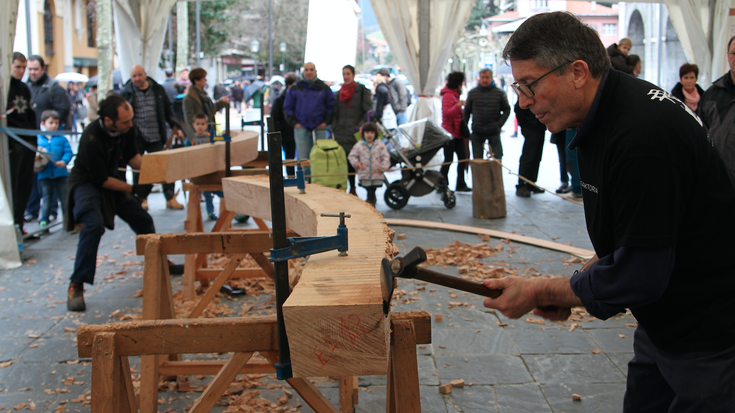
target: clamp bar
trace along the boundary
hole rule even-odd
[[[268,150],[271,206],[271,211],[273,246],[274,251],[288,246],[286,222],[285,197],[283,186],[283,181],[281,151],[282,145],[280,132],[274,130],[271,118],[269,119],[268,147],[273,150]],[[288,264],[285,260],[274,264],[275,276],[276,303],[278,334],[278,362],[275,366],[278,380],[285,380],[293,377],[291,365],[290,351],[283,313],[283,306],[290,293],[289,283]]]

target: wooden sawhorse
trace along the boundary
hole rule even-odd
[[[176,319],[80,326],[77,336],[79,357],[92,358],[92,413],[131,413],[135,412],[150,413],[157,411],[158,380],[152,383],[141,380],[140,403],[136,399],[129,369],[128,356],[155,357],[172,354],[234,352],[228,361],[213,361],[207,370],[184,366],[178,370],[187,374],[214,374],[214,370],[219,368],[214,378],[189,411],[193,413],[209,412],[237,375],[261,373],[266,370],[260,365],[247,362],[256,351],[268,359],[271,365],[277,363],[277,327],[275,317],[237,317],[212,319]],[[391,352],[388,375],[387,412],[421,412],[419,388],[416,345],[431,343],[431,321],[428,312],[391,313]],[[336,409],[307,378],[291,378],[286,381],[317,413],[353,411],[354,399],[353,392],[340,390],[340,410]],[[143,395],[152,396],[152,400],[145,402]],[[156,373],[160,373],[158,366],[154,364]]]
[[[191,179],[192,183],[184,183],[182,187],[184,191],[188,191],[189,195],[187,203],[187,216],[184,227],[187,233],[204,233],[200,201],[200,193],[203,191],[222,192],[221,180],[225,176],[224,171]],[[195,297],[195,282],[198,278],[203,286],[208,286],[209,278],[201,276],[200,270],[207,268],[207,254],[203,253],[185,255],[184,271],[182,282],[184,297],[188,299]],[[220,201],[220,215],[211,232],[232,231],[231,223],[236,213],[227,210],[226,202],[223,197]],[[259,168],[257,169],[246,169],[232,171],[233,176],[260,175],[267,174],[267,169]],[[269,227],[260,219],[254,218],[254,222],[258,225],[258,230],[267,231]],[[218,272],[217,268],[211,270]]]

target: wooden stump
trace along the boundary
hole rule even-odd
[[[506,203],[502,173],[502,166],[493,160],[475,159],[470,161],[472,169],[473,181],[473,217],[478,218],[500,218],[506,216]]]

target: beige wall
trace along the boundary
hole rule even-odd
[[[85,30],[85,32],[80,43],[76,31],[76,17],[73,11],[70,16],[73,35],[72,36],[72,51],[74,57],[97,58],[97,51],[96,47],[89,47],[87,41],[87,31],[90,29],[87,26],[87,16],[86,9],[82,14],[82,20],[81,25]]]
[[[38,16],[39,40],[40,54],[44,59],[46,63],[49,76],[53,78],[58,74],[65,72],[64,56],[67,45],[71,44],[73,57],[97,59],[97,48],[87,46],[87,37],[85,33],[80,42],[76,34],[76,30],[72,29],[72,39],[65,39],[64,32],[64,25],[67,24],[74,28],[75,26],[74,15],[73,11],[70,16],[60,16],[56,8],[58,1],[51,1],[52,12],[54,12],[54,56],[48,56],[45,51],[44,31],[43,27],[44,17],[43,11],[44,1],[41,0]],[[83,67],[80,72],[90,77],[97,74],[97,67]],[[82,15],[83,20],[82,25],[87,31],[86,11]]]

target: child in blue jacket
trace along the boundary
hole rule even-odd
[[[54,192],[56,196],[61,202],[62,210],[66,210],[67,182],[68,172],[66,166],[71,161],[73,154],[70,146],[66,137],[62,135],[37,135],[37,145],[39,149],[48,153],[55,162],[48,162],[38,173],[39,186],[42,192],[42,210],[40,224],[42,228],[48,225],[50,208]],[[59,124],[59,113],[53,110],[45,110],[41,116],[41,129],[51,132],[58,130]]]

